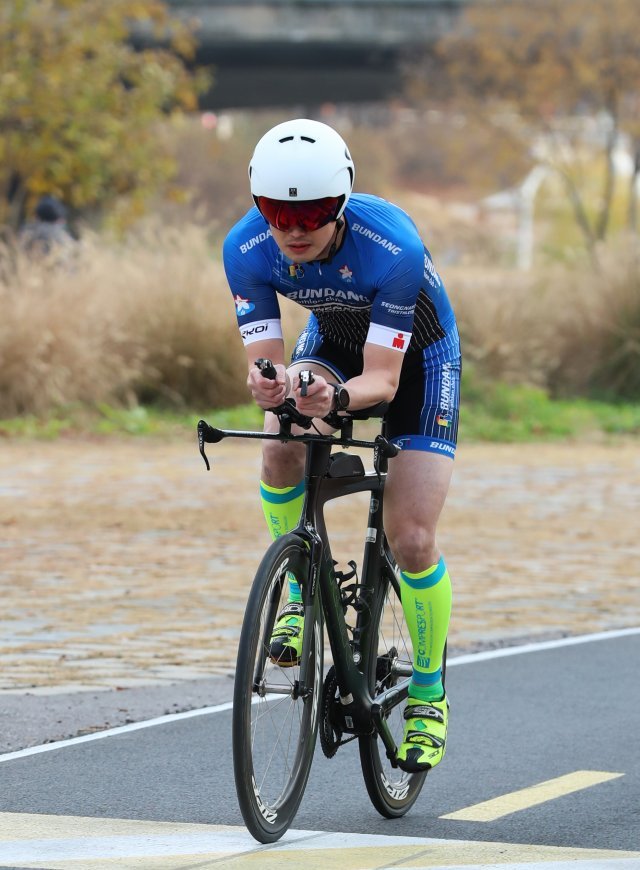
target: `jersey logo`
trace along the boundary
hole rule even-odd
[[[439,414],[436,418],[436,422],[438,426],[444,427],[446,428],[450,426],[452,422],[448,419],[440,415]]]
[[[270,229],[265,231],[258,234],[244,243],[240,244],[239,249],[243,255],[249,252],[252,248],[273,236]]]
[[[240,333],[245,345],[251,344],[256,341],[268,339],[282,339],[282,333],[281,324],[279,319],[270,319],[266,320],[253,322],[240,327]]]
[[[441,286],[441,281],[433,263],[427,253],[424,254],[424,278],[436,289]]]
[[[399,330],[398,329],[384,326],[371,322],[367,336],[367,342],[392,349],[402,353],[406,352],[411,338],[411,333]]]
[[[304,277],[304,270],[300,264],[296,263],[292,263],[289,267],[289,276],[293,278],[297,278],[298,279]]]
[[[343,280],[348,282],[352,282],[353,273],[346,264],[337,271],[341,274]]]
[[[402,248],[394,242],[383,237],[379,234],[368,228],[357,223],[353,223],[350,228],[353,232],[357,232],[388,250],[395,256],[402,252]]]
[[[236,306],[237,316],[243,316],[249,313],[255,309],[255,305],[248,300],[243,298],[239,294],[235,294],[234,301]]]

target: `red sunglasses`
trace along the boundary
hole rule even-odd
[[[281,231],[288,231],[295,227],[299,227],[308,232],[314,231],[337,219],[337,215],[343,202],[344,197],[328,197],[298,202],[282,201],[261,196],[256,198],[256,203],[261,213],[270,225]]]

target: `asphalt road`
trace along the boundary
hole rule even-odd
[[[625,866],[640,868],[640,694],[639,689],[640,633],[628,632],[582,642],[500,651],[461,658],[448,669],[447,686],[451,701],[451,721],[447,755],[442,765],[430,774],[422,794],[412,811],[401,820],[384,821],[370,805],[362,778],[355,743],[345,747],[330,761],[318,752],[294,828],[307,831],[356,832],[362,834],[598,850],[638,852],[624,861]],[[92,863],[2,863],[3,847],[20,839],[11,828],[12,813],[242,826],[234,789],[230,748],[231,711],[220,704],[212,713],[174,718],[155,725],[61,746],[50,751],[0,756],[0,867],[93,867]],[[501,797],[503,802],[491,811],[476,805]],[[137,867],[180,867],[188,865],[141,863]],[[442,818],[465,810],[467,817]],[[194,860],[193,867],[215,866]]]

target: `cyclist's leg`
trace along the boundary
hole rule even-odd
[[[385,529],[400,568],[403,608],[412,639],[414,651],[414,666],[405,716],[406,721],[405,738],[398,752],[399,763],[408,770],[421,770],[436,765],[444,757],[448,711],[442,680],[442,662],[451,609],[451,584],[447,568],[436,542],[437,524],[449,489],[457,431],[459,376],[459,359],[442,362],[429,361],[421,366],[408,366],[389,416],[390,434],[404,449],[390,465],[385,498]]]
[[[436,527],[447,495],[453,464],[449,458],[418,450],[405,450],[391,462],[385,494],[385,529],[393,552],[401,570],[401,589],[403,608],[412,637],[414,653],[414,671],[409,691],[411,696],[425,701],[440,700],[444,694],[441,678],[442,657],[447,635],[451,606],[451,583],[445,563],[436,543]]]
[[[274,540],[294,528],[298,523],[304,497],[304,448],[300,445],[267,440],[263,445],[263,461],[260,488],[262,504],[269,531]],[[297,341],[290,366],[287,371],[293,384],[301,370],[310,370],[332,381],[342,381],[346,379],[339,350],[327,344],[317,327],[317,323],[313,317]],[[286,607],[281,611],[274,630],[270,652],[273,660],[284,666],[296,664],[301,653],[304,618],[300,588],[294,576],[289,573],[289,597]],[[279,422],[276,416],[267,412],[265,416],[265,431],[278,432]],[[316,421],[317,430],[330,433],[330,427],[320,421]],[[293,427],[293,432],[300,431]]]
[[[277,539],[298,525],[304,497],[304,465],[305,453],[303,445],[276,441],[263,441],[263,459],[260,489],[263,510],[272,539]],[[294,574],[287,572],[288,596],[287,603],[280,611],[273,630],[269,651],[271,660],[282,667],[291,667],[299,664],[302,652],[304,623],[304,610],[300,586]],[[306,362],[288,367],[288,375],[293,379],[303,369],[312,370],[326,377],[330,376],[329,372],[317,363]],[[265,412],[265,431],[277,432],[279,428],[278,418],[273,414]],[[331,431],[318,421],[317,427],[322,431]],[[300,432],[300,428],[293,426],[292,433]]]

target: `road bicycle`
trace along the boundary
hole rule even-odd
[[[386,402],[365,410],[332,413],[324,419],[336,432],[322,435],[311,419],[299,413],[292,398],[274,410],[280,421],[279,433],[217,429],[201,420],[198,425],[199,448],[209,470],[204,444],[228,438],[272,439],[306,445],[304,504],[297,528],[272,542],[261,561],[250,591],[239,642],[234,689],[232,730],[234,773],[239,804],[247,829],[262,844],[277,841],[289,828],[301,803],[311,768],[318,732],[324,755],[331,759],[343,744],[357,739],[364,782],[373,805],[385,818],[401,817],[413,806],[424,784],[426,772],[408,774],[398,767],[395,756],[405,728],[402,713],[412,672],[413,652],[400,601],[399,571],[387,542],[383,526],[384,490],[389,461],[400,449],[386,438]],[[325,503],[361,492],[370,493],[360,576],[355,561],[348,561],[349,570],[340,570],[333,559],[324,514]],[[289,575],[293,575],[301,587],[305,618],[301,658],[293,667],[283,667],[270,658],[270,640],[275,622],[288,599]],[[353,438],[353,422],[380,418],[380,430],[372,441]],[[361,456],[335,447],[371,449],[374,469],[366,472]],[[332,660],[326,670],[323,655],[325,626]],[[268,361],[258,360],[264,372],[276,374]],[[312,373],[303,372],[300,381],[312,382]],[[291,433],[293,424],[305,431]]]

